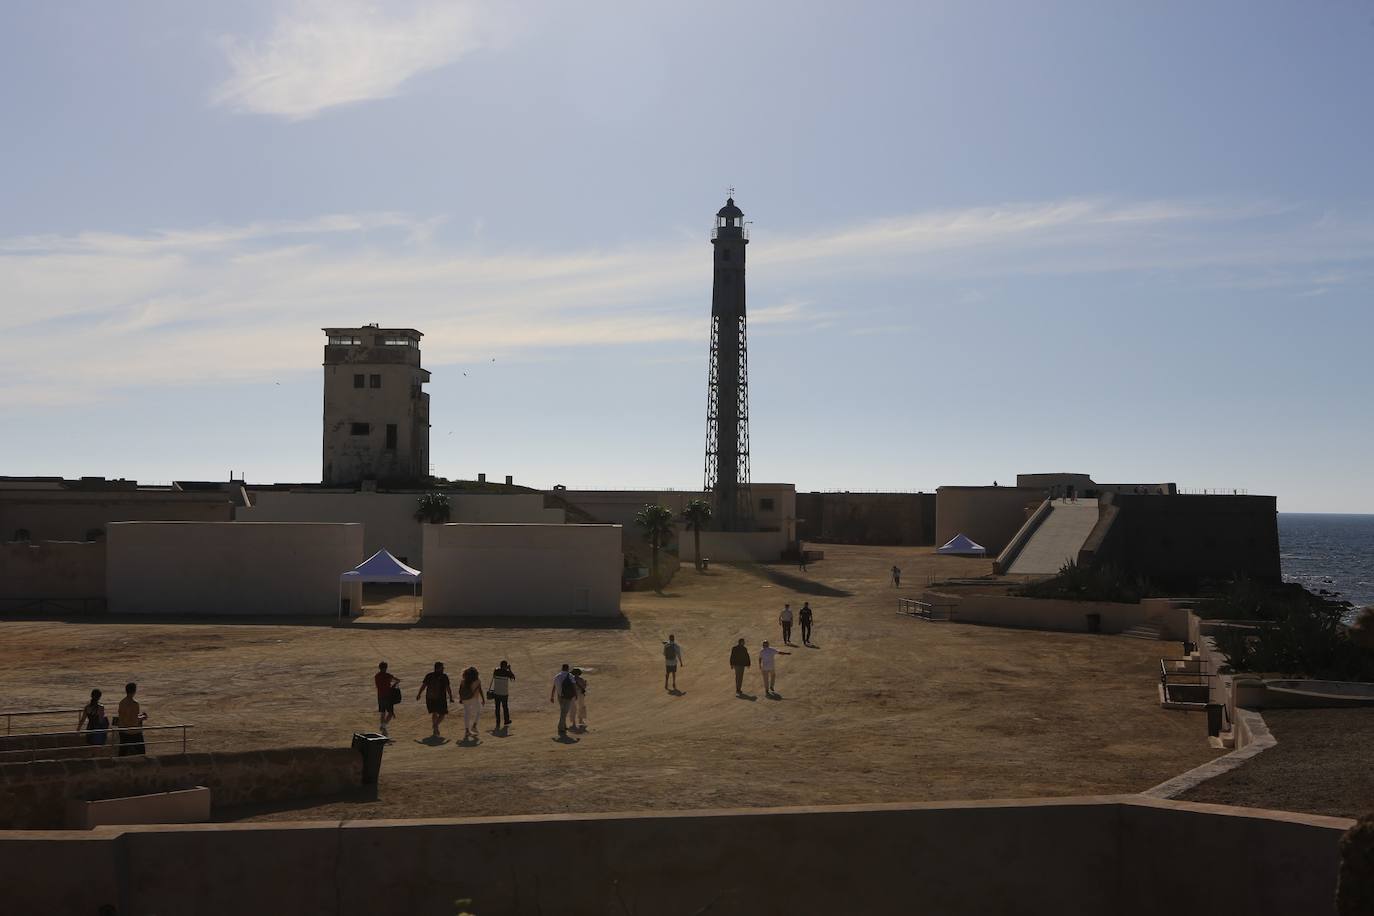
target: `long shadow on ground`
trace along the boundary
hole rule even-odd
[[[852,597],[852,592],[836,588],[765,565],[741,564],[737,567],[747,573],[798,593],[828,597]]]

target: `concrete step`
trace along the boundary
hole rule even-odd
[[[1140,639],[1158,640],[1163,639],[1162,631],[1159,627],[1147,624],[1140,624],[1122,631],[1120,635]]]

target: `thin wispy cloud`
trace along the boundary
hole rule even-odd
[[[489,18],[476,3],[453,1],[364,3],[353,0],[303,0],[280,15],[265,38],[228,37],[220,41],[231,74],[211,93],[213,102],[236,110],[297,120],[308,118],[335,107],[393,96],[416,75],[452,64],[485,43],[484,23]]]
[[[103,397],[122,387],[211,381],[256,382],[318,363],[318,327],[374,321],[410,325],[425,331],[426,362],[440,366],[500,353],[527,354],[555,348],[704,341],[710,295],[710,260],[703,239],[637,243],[609,250],[483,253],[431,231],[436,221],[399,214],[363,214],[118,235],[100,232],[0,240],[0,333],[6,336],[8,358],[0,369],[0,403],[46,403]],[[915,214],[846,226],[824,233],[756,237],[750,252],[752,325],[781,333],[814,333],[840,314],[855,333],[902,333],[924,322],[920,309],[835,301],[819,291],[836,278],[899,277],[916,303],[925,284],[961,285],[970,277],[1167,270],[1202,289],[1263,268],[1265,277],[1301,277],[1304,289],[1336,287],[1345,276],[1364,280],[1373,260],[1369,227],[1358,222],[1274,220],[1245,209],[1186,204],[1065,201]]]

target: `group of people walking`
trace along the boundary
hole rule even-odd
[[[118,756],[145,754],[146,748],[142,727],[148,717],[136,697],[137,687],[136,682],[128,682],[125,688],[125,695],[118,705],[117,712],[113,725],[118,735]],[[108,743],[111,722],[101,701],[103,695],[101,689],[92,689],[89,702],[80,710],[77,728],[77,733],[84,733],[85,744],[92,747],[103,747]]]
[[[811,638],[814,620],[814,612],[808,601],[794,614],[789,602],[785,604],[778,618],[785,646],[793,647],[792,632],[794,621],[800,624],[802,645],[814,648]],[[777,657],[793,653],[772,646],[769,640],[763,640],[757,654],[758,666],[766,696],[776,697]],[[663,644],[665,664],[665,690],[677,691],[676,673],[683,666],[683,651],[674,634],[670,634]],[[744,678],[746,670],[754,665],[744,638],[740,638],[730,651],[729,664],[735,676],[735,691],[737,696],[744,696]]]
[[[432,670],[424,676],[415,700],[423,698],[432,726],[432,738],[441,738],[440,727],[454,701],[463,706],[464,740],[478,740],[481,714],[488,700],[494,703],[495,734],[501,734],[511,726],[509,699],[516,676],[508,661],[502,660],[492,675],[490,685],[485,687],[475,666],[463,669],[456,696],[443,662],[435,662]],[[554,676],[548,700],[559,708],[558,737],[587,730],[587,683],[583,669],[564,663]],[[373,678],[377,694],[380,732],[389,738],[389,726],[396,716],[396,707],[403,699],[400,680],[383,660]],[[794,613],[789,602],[785,604],[778,618],[782,631],[783,645],[791,648],[794,621],[800,625],[802,645],[815,648],[812,639],[814,612],[807,601]],[[777,657],[793,654],[763,640],[756,657],[766,696],[776,697]],[[664,663],[664,691],[678,693],[677,674],[685,665],[685,654],[672,632],[662,644]],[[730,651],[729,663],[734,673],[736,696],[744,696],[744,675],[754,662],[742,637]]]
[[[507,660],[502,660],[492,674],[489,686],[484,686],[476,667],[467,667],[460,676],[456,699],[464,712],[464,741],[478,739],[481,713],[488,700],[492,702],[495,718],[494,733],[501,734],[512,726],[509,699],[516,676]],[[571,728],[585,731],[587,726],[586,683],[582,669],[564,664],[555,679],[549,702],[554,702],[556,692],[560,707],[559,735],[564,735]],[[432,738],[441,738],[440,727],[456,697],[443,662],[435,662],[433,669],[424,676],[416,696],[418,702],[422,697],[432,725]],[[380,733],[389,738],[389,725],[396,717],[396,707],[403,699],[400,679],[390,672],[388,662],[379,663],[374,679],[377,695]]]

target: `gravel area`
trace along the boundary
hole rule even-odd
[[[991,568],[987,560],[934,557],[930,549],[821,546],[827,557],[802,574],[794,566],[683,568],[664,594],[627,593],[622,606],[629,625],[616,629],[426,627],[406,623],[408,596],[345,626],[206,622],[2,621],[0,633],[6,659],[0,682],[7,708],[78,706],[95,685],[114,703],[125,680],[136,679],[152,723],[195,722],[198,749],[347,744],[351,732],[376,726],[372,673],[384,658],[406,689],[375,801],[322,801],[279,810],[235,813],[260,818],[422,817],[1028,797],[1139,792],[1211,758],[1202,714],[1160,710],[1156,697],[1157,659],[1177,646],[1125,638],[923,622],[894,614],[897,595],[917,597],[930,576],[981,576]],[[509,736],[493,736],[489,711],[482,719],[480,743],[427,745],[428,723],[414,692],[436,659],[454,675],[470,663],[486,678],[503,657],[518,674]],[[778,700],[764,697],[756,667],[749,672],[746,699],[735,697],[728,650],[741,635],[755,657],[762,639],[781,641],[776,619],[782,603],[809,600],[816,612],[815,648],[792,647],[779,661]],[[550,679],[562,661],[589,668],[589,730],[566,745],[555,740],[556,707],[549,703]],[[677,695],[664,691],[661,642],[671,630],[686,650]],[[895,563],[904,569],[903,589],[892,588],[887,571]],[[463,732],[460,714],[443,723],[449,739]]]
[[[1204,783],[1179,797],[1183,800],[1356,818],[1374,811],[1374,709],[1277,709],[1261,713],[1278,743],[1236,769]]]

